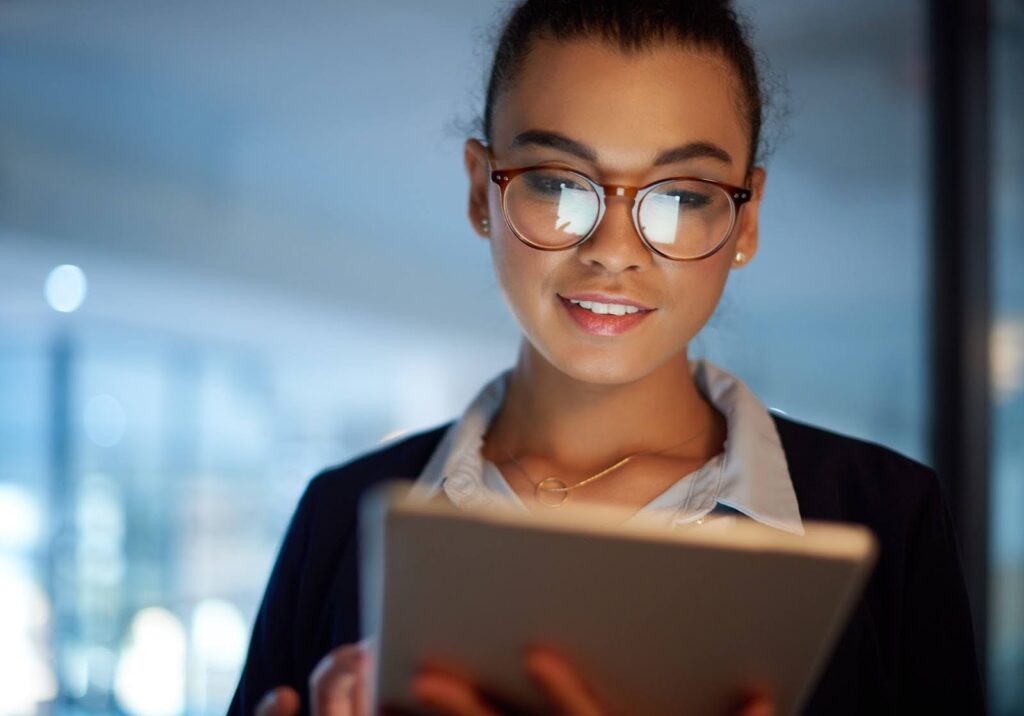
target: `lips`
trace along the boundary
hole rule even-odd
[[[612,336],[619,335],[634,328],[644,321],[655,310],[637,306],[640,310],[622,315],[617,315],[609,313],[599,314],[571,302],[568,297],[559,296],[558,300],[577,327],[589,335],[604,336]],[[572,298],[576,300],[636,306],[637,302],[619,297],[614,299],[606,294],[592,294],[572,294]],[[588,299],[584,296],[595,296]]]

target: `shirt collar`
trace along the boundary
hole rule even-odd
[[[765,406],[742,381],[706,360],[694,360],[690,365],[697,389],[726,417],[727,429],[722,468],[714,501],[732,508],[766,525],[792,533],[803,534],[803,526],[784,451],[774,421]],[[493,501],[494,497],[483,483],[482,438],[502,403],[511,371],[507,368],[484,386],[473,399],[462,415],[446,432],[416,482],[416,489],[430,496],[443,489],[457,505],[467,507]]]

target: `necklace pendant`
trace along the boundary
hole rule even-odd
[[[539,482],[535,487],[535,498],[543,505],[554,508],[562,506],[567,500],[569,496],[569,490],[566,484],[562,481],[553,477],[549,477]]]

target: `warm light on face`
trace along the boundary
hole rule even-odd
[[[717,56],[671,44],[631,55],[597,41],[555,42],[537,41],[513,84],[495,104],[492,144],[496,171],[526,168],[527,172],[507,177],[505,197],[497,184],[488,181],[486,215],[491,218],[490,244],[494,268],[507,303],[532,348],[560,371],[583,382],[614,385],[635,380],[685,354],[689,343],[714,313],[737,251],[743,250],[748,262],[756,250],[756,216],[763,171],[747,177],[745,164],[736,158],[749,156],[749,137],[731,67]],[[606,197],[604,214],[596,225],[596,193],[580,190],[580,175],[602,186],[657,187],[639,206],[618,194]],[[727,193],[717,194],[716,183],[754,188],[737,214]],[[654,307],[641,318],[603,318],[624,305]],[[707,147],[715,150],[655,162],[675,147]],[[673,260],[672,253],[700,257],[696,260]],[[603,302],[588,293],[622,299]],[[591,305],[562,300],[575,295]],[[687,176],[697,181],[665,181]],[[587,241],[577,242],[595,226]]]

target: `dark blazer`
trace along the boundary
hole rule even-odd
[[[952,524],[934,471],[887,448],[815,428],[772,414],[780,434],[803,519],[858,522],[871,528],[880,541],[880,557],[864,593],[807,706],[805,714],[982,714],[984,707],[968,602]],[[264,693],[275,686],[290,685],[299,691],[308,710],[308,678],[315,665],[332,647],[360,640],[356,534],[357,500],[365,488],[386,478],[417,478],[450,423],[406,438],[319,474],[309,483],[288,528],[258,612],[245,666],[228,713],[249,716]]]

